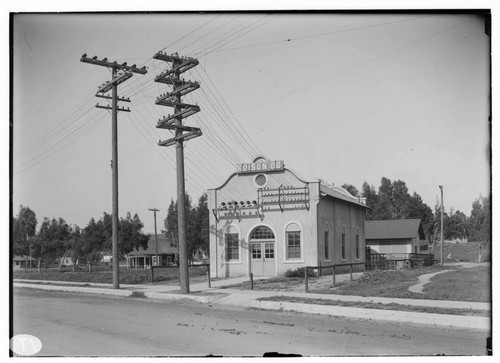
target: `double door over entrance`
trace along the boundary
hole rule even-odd
[[[275,251],[275,237],[271,229],[265,226],[259,226],[253,230],[250,236],[251,270],[254,276],[276,276]]]

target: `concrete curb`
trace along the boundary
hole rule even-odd
[[[422,325],[430,325],[442,327],[449,327],[482,330],[490,330],[490,318],[486,317],[465,316],[427,313],[421,313],[376,309],[371,309],[348,307],[307,304],[269,301],[260,301],[254,300],[245,304],[245,307],[250,307],[283,311],[291,311],[314,314],[321,314],[333,316],[374,320],[390,321],[400,323],[408,323]]]
[[[87,287],[61,286],[63,285],[57,286],[51,285],[39,284],[19,283],[14,283],[14,287],[28,288],[42,290],[58,291],[67,292],[82,292],[87,293],[104,295],[125,296],[125,297],[132,296],[134,292],[130,290],[119,290],[103,288]]]
[[[144,295],[145,297],[153,299],[168,300],[178,300],[187,299],[196,301],[200,303],[210,303],[222,298],[225,295],[200,295],[202,296],[191,295],[171,294],[152,292],[145,292]]]

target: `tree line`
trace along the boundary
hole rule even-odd
[[[81,263],[98,264],[102,259],[103,254],[111,255],[112,247],[112,215],[104,212],[102,217],[96,221],[93,217],[84,228],[69,224],[62,218],[44,218],[38,230],[36,213],[27,206],[21,206],[18,215],[12,219],[12,245],[14,255],[23,256],[30,256],[37,261],[40,257],[43,264],[57,263],[64,254]],[[188,258],[192,260],[200,256],[207,256],[209,247],[207,194],[203,194],[200,198],[197,207],[192,207],[191,198],[186,194]],[[119,225],[119,255],[123,256],[141,247],[146,249],[151,235],[143,232],[144,225],[137,213],[132,216],[129,211],[124,218],[120,218]],[[178,246],[177,211],[177,204],[172,201],[168,209],[167,216],[164,221],[165,230],[163,232],[172,246]]]
[[[366,212],[366,220],[420,219],[425,233],[430,243],[440,240],[441,220],[441,206],[439,202],[435,203],[434,210],[424,203],[420,195],[414,192],[410,195],[406,183],[401,180],[392,181],[382,176],[378,189],[364,181],[360,192],[354,185],[346,184],[341,186],[355,196],[366,198],[366,205],[371,208]],[[469,216],[458,210],[450,209],[443,212],[443,234],[445,240],[462,239],[468,239],[468,241],[491,242],[491,217],[490,198],[481,196],[472,202],[472,210]]]

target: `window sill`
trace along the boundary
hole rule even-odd
[[[242,264],[242,261],[240,260],[231,261],[233,260],[229,261],[224,261],[224,264]]]
[[[295,260],[289,259],[291,260],[286,260],[282,262],[285,264],[289,264],[300,263],[304,263],[304,260]]]

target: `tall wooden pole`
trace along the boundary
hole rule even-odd
[[[156,77],[154,81],[168,84],[173,86],[172,91],[157,98],[156,104],[172,107],[174,108],[174,114],[163,118],[158,121],[157,127],[166,129],[175,130],[175,137],[167,140],[160,140],[159,146],[176,146],[177,192],[178,232],[179,260],[179,269],[181,293],[185,294],[189,293],[189,277],[186,232],[185,178],[184,163],[184,153],[183,142],[202,135],[201,129],[183,125],[182,120],[200,111],[200,108],[196,105],[192,105],[180,102],[182,96],[199,88],[199,83],[195,82],[186,81],[180,78],[180,74],[199,64],[196,59],[187,57],[181,57],[177,54],[168,55],[160,51],[155,54],[153,58],[172,63],[171,69],[166,70]]]
[[[158,248],[157,231],[156,212],[159,211],[158,209],[154,208],[148,210],[154,212],[154,216],[155,242],[155,247],[156,261],[156,265],[159,266],[158,252]]]
[[[441,184],[439,187],[441,191],[441,266],[445,265],[444,264],[443,248],[444,242],[444,216],[443,195],[443,187]]]
[[[178,216],[179,260],[179,269],[181,294],[182,293],[186,294],[190,292],[189,285],[189,271],[187,253],[186,226],[185,184],[184,155],[183,138],[178,138],[176,142],[176,158],[177,180],[177,198]],[[176,137],[181,136],[183,132],[181,128],[177,128],[175,132]],[[174,123],[178,126],[182,126],[182,118],[178,117]],[[176,103],[181,103],[181,97],[179,93],[176,93],[175,97]],[[174,79],[179,80],[180,74],[177,70],[174,74]],[[182,110],[180,106],[175,106],[174,110],[176,114]]]
[[[118,236],[118,160],[117,115],[117,85],[113,83],[112,90],[112,245],[113,267],[113,289],[119,289],[119,259]],[[112,69],[112,78],[115,78],[117,72],[115,66]]]
[[[89,58],[87,54],[83,54],[80,60],[85,63],[102,66],[112,70],[112,80],[101,85],[98,89],[96,96],[110,100],[112,104],[111,107],[97,104],[96,107],[111,110],[112,116],[112,158],[111,162],[112,174],[112,243],[113,289],[119,289],[119,259],[118,236],[119,229],[118,214],[118,148],[117,115],[118,111],[123,111],[130,112],[130,109],[118,107],[117,101],[130,102],[130,99],[121,98],[117,96],[117,86],[131,77],[132,73],[147,74],[146,67],[137,68],[136,65],[128,66],[126,62],[119,64],[115,61],[110,63],[106,58],[100,59],[96,56]],[[103,94],[110,91],[109,90],[113,91],[111,97]]]

